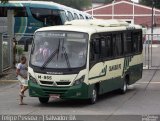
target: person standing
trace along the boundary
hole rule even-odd
[[[20,97],[20,105],[25,105],[25,103],[23,103],[23,98],[26,96],[24,94],[25,92],[28,88],[27,71],[26,60],[27,62],[27,60],[25,56],[23,56],[21,57],[21,61],[17,66],[16,73],[17,77],[20,82],[20,95],[19,93]]]

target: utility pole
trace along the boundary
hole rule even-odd
[[[113,0],[112,3],[112,19],[114,19],[114,8],[115,0]]]
[[[7,20],[8,24],[7,22],[8,30],[8,35],[9,43],[9,47],[10,51],[9,49],[10,56],[9,54],[10,60],[10,66],[13,67],[14,67],[13,62],[14,58],[13,57],[13,45],[14,31],[14,11],[12,9],[8,9],[7,13],[7,17],[8,21]]]
[[[155,2],[156,1],[152,0],[152,14],[151,23],[152,21],[151,26],[151,67],[152,65],[152,49],[153,39],[154,25],[154,10]]]

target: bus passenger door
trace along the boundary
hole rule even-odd
[[[90,50],[89,57],[90,55],[89,64],[89,84],[92,84],[99,83],[105,75],[106,73],[104,68],[104,64],[102,60],[100,58],[100,38],[93,37],[90,44]],[[101,92],[100,89],[99,92]]]

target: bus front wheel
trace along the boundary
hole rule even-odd
[[[95,86],[92,91],[91,98],[89,99],[89,103],[92,104],[96,103],[97,99],[97,90]]]
[[[49,97],[39,97],[39,100],[41,104],[47,104],[49,100]]]

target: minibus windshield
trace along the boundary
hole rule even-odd
[[[34,66],[41,67],[42,69],[44,68],[48,68],[63,69],[67,68],[71,69],[72,68],[76,68],[83,67],[86,63],[87,51],[88,35],[84,33],[70,32],[37,32],[34,37],[34,39],[31,52],[31,64]]]

